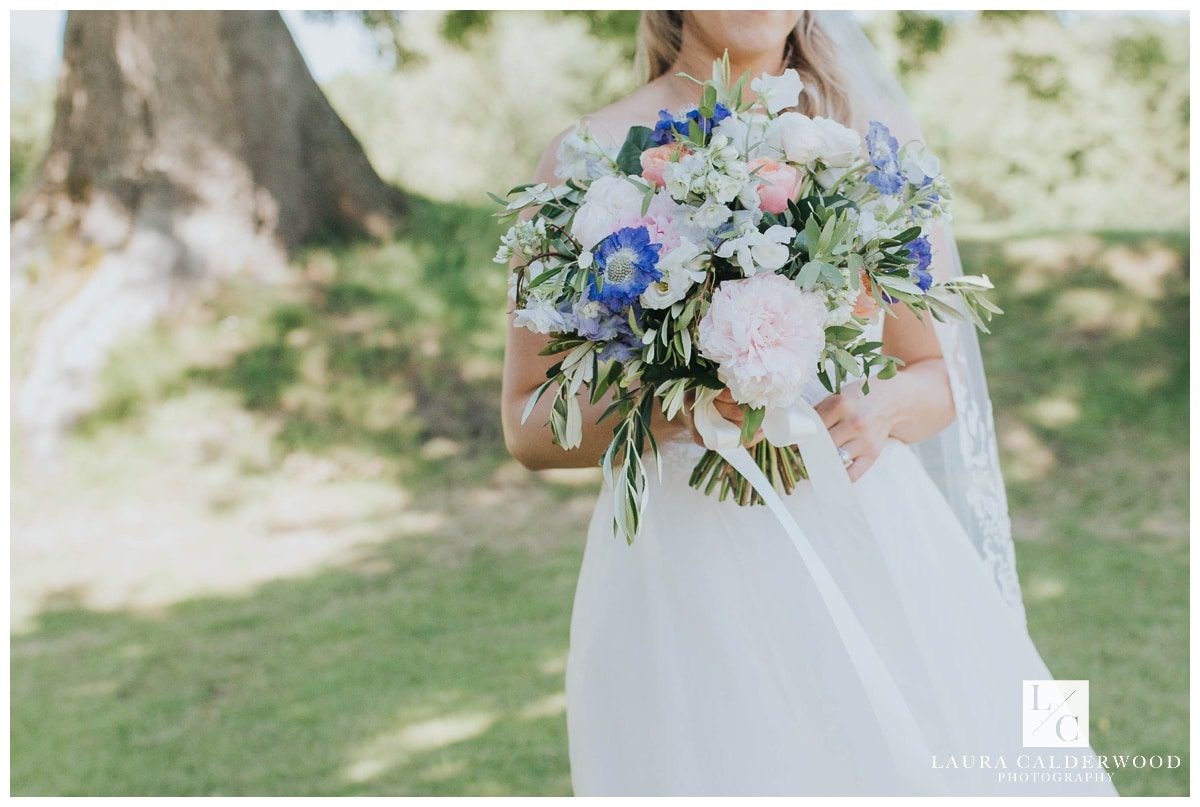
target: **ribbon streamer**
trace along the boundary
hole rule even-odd
[[[929,763],[933,751],[875,644],[831,571],[749,452],[740,443],[740,428],[722,417],[713,404],[717,390],[698,391],[692,412],[695,426],[707,448],[716,452],[748,480],[782,526],[805,565],[885,730],[886,736],[901,770],[919,779],[924,793],[935,793],[945,785],[931,776]],[[839,567],[854,572],[843,576],[859,594],[877,598],[882,607],[872,609],[866,616],[881,644],[912,642],[895,589],[870,526],[856,500],[847,474],[827,429],[811,405],[801,402],[785,409],[768,410],[761,429],[774,446],[796,445],[837,547],[836,556],[846,557]]]

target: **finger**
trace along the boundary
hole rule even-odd
[[[719,402],[714,405],[720,415],[726,419],[732,422],[740,424],[744,418],[744,414],[741,408],[737,404]]]
[[[748,443],[745,444],[747,448],[752,448],[755,446],[765,438],[763,431],[760,428],[751,439]]]
[[[859,438],[861,434],[861,429],[853,421],[841,420],[829,427],[829,431],[831,438],[835,445],[841,447]]]
[[[853,463],[846,469],[851,482],[856,482],[874,465],[878,458],[878,454],[873,456],[863,456],[855,459]]]
[[[847,472],[852,481],[856,481],[877,459],[879,455],[878,448],[866,440],[860,438],[852,440],[841,446],[849,455],[852,460],[851,464],[847,467]]]
[[[725,388],[713,399],[717,402],[736,403],[729,388]]]
[[[819,403],[814,408],[823,423],[827,429],[831,429],[842,417],[843,402],[840,395],[830,395]]]

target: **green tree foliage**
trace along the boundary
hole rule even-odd
[[[938,53],[944,45],[947,31],[946,23],[939,17],[928,13],[913,11],[901,11],[897,13],[895,31],[897,40],[902,44],[903,49],[897,63],[897,69],[903,76],[923,68],[927,56]]]

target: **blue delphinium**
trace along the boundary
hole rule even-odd
[[[652,132],[652,139],[655,144],[660,145],[664,145],[676,141],[675,133],[679,131],[678,124],[668,110],[662,109],[659,113],[659,118]],[[682,133],[686,136],[686,126],[684,126]]]
[[[899,192],[904,185],[899,163],[899,145],[897,139],[891,135],[890,130],[879,121],[871,121],[866,138],[866,143],[870,160],[875,169],[866,176],[866,180],[885,194],[891,195]]]
[[[713,127],[729,117],[731,113],[723,104],[719,103],[715,105],[713,117],[707,118],[701,116],[699,109],[692,109],[686,115],[686,120],[694,122],[698,125],[706,137],[711,132]],[[687,125],[685,121],[684,128],[685,134],[687,130]]]
[[[693,109],[687,112],[683,119],[677,119],[666,109],[660,110],[659,115],[651,136],[654,143],[658,145],[662,145],[675,142],[678,136],[687,137],[689,130],[689,122],[695,122],[706,137],[711,132],[713,127],[730,116],[731,111],[722,104],[718,103],[715,107],[713,116],[709,118],[701,116],[699,109]]]
[[[930,268],[932,261],[932,246],[928,236],[921,236],[908,243],[908,257],[917,263],[910,268],[910,279],[924,291],[928,291],[933,280]]]
[[[635,355],[643,348],[641,339],[635,332],[629,321],[629,315],[632,310],[635,321],[640,322],[642,310],[637,303],[622,311],[615,311],[595,300],[581,300],[575,302],[565,301],[558,306],[558,311],[562,315],[566,330],[571,331],[592,342],[603,343],[597,357],[601,361],[615,360],[623,363]]]
[[[616,336],[608,341],[598,354],[598,361],[610,361],[625,362],[637,355],[643,348],[642,340],[634,332],[627,321],[623,321]]]
[[[621,330],[622,325],[628,326],[622,313],[613,311],[601,303],[594,300],[576,302],[571,309],[567,321],[572,330],[589,341],[602,342],[615,338]]]
[[[602,240],[595,250],[596,271],[589,278],[589,299],[598,301],[611,310],[621,310],[634,302],[651,283],[661,278],[661,272],[657,267],[661,245],[650,243],[648,230],[644,227],[626,227]]]

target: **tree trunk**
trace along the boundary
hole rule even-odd
[[[34,275],[74,273],[74,281],[44,318],[29,354],[29,370],[18,401],[18,414],[44,448],[94,403],[97,373],[115,342],[158,317],[201,284],[241,273],[264,278],[282,277],[288,252],[316,233],[335,231],[387,236],[402,205],[400,194],[377,177],[357,140],[333,110],[309,72],[278,12],[73,11],[68,14],[51,143],[37,182],[18,201],[13,233],[14,288],[19,291]]]

